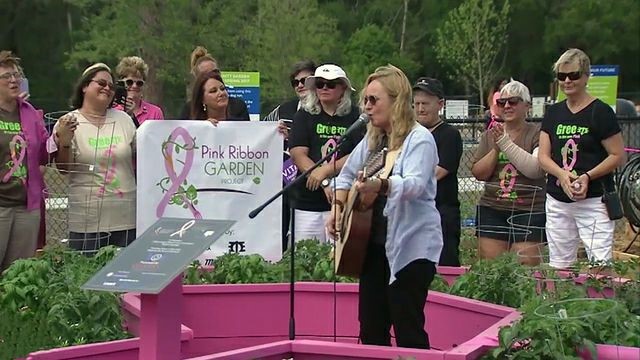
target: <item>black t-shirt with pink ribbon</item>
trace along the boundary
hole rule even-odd
[[[323,111],[316,115],[311,114],[301,109],[294,115],[288,142],[290,149],[301,146],[309,148],[308,156],[313,162],[317,162],[336,146],[338,140],[353,123],[357,120],[360,113],[358,108],[354,106],[346,116],[331,116]],[[300,180],[291,192],[292,207],[302,210],[318,212],[331,210],[322,187],[313,192],[306,188],[306,180]],[[355,136],[342,146],[338,155],[338,159],[350,153],[360,141],[364,135],[363,133]]]
[[[579,176],[594,168],[609,155],[601,142],[621,131],[614,112],[610,106],[600,100],[596,99],[590,104],[575,114],[570,111],[565,101],[553,105],[548,108],[543,119],[541,130],[549,135],[551,143],[551,157],[558,166]],[[571,202],[560,186],[557,178],[549,173],[547,180],[547,193],[557,200],[564,202]],[[588,198],[603,196],[603,181],[611,182],[611,175],[590,182],[587,194]]]
[[[26,148],[27,150],[26,138],[23,133],[18,108],[13,112],[6,112],[0,108],[0,207],[14,207],[26,205],[26,195],[27,169]]]

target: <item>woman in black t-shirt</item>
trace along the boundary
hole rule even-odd
[[[337,141],[357,119],[359,115],[359,109],[352,105],[351,94],[354,90],[343,69],[333,64],[326,64],[317,68],[313,76],[308,77],[305,82],[305,87],[309,89],[309,93],[303,100],[301,110],[295,113],[289,139],[290,154],[298,170],[298,175],[310,168],[334,147],[337,145]],[[324,225],[330,209],[331,188],[327,186],[330,178],[339,173],[348,155],[363,136],[354,139],[350,139],[341,149],[337,157],[333,157],[330,161],[317,168],[307,176],[306,182],[300,182],[293,192],[290,205],[295,209],[295,241],[313,238],[323,241],[328,241]]]
[[[590,72],[590,60],[584,52],[578,49],[568,49],[553,66],[561,90],[565,93],[567,99],[548,108],[543,121],[539,143],[539,159],[541,167],[547,172],[546,233],[549,243],[550,265],[557,268],[566,268],[575,262],[579,239],[583,242],[590,260],[596,262],[608,262],[612,256],[614,222],[610,220],[605,206],[601,200],[604,189],[614,190],[612,174],[616,168],[624,163],[625,155],[622,135],[614,113],[610,106],[590,95],[586,90]]]

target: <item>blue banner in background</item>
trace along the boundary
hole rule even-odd
[[[225,83],[228,87],[229,96],[243,99],[247,105],[247,106],[251,121],[259,121],[260,115],[260,76],[259,72],[243,72],[223,71],[221,74]]]

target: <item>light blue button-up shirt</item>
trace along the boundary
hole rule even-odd
[[[388,223],[385,248],[390,270],[390,285],[395,281],[397,273],[412,261],[419,259],[427,259],[437,264],[443,245],[440,215],[435,206],[435,200],[437,183],[435,170],[439,160],[435,140],[429,131],[421,126],[415,126],[407,136],[402,145],[401,152],[394,165],[392,174],[389,178],[390,188],[386,205],[383,213],[387,218]],[[368,139],[366,136],[352,152],[335,182],[337,190],[349,190],[356,178],[357,172],[363,168],[368,154]]]

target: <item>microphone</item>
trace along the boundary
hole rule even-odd
[[[341,143],[342,142],[348,139],[349,139],[350,141],[354,134],[360,132],[366,126],[369,121],[369,118],[367,114],[363,113],[362,112],[359,117],[345,132],[340,138],[339,142]]]

